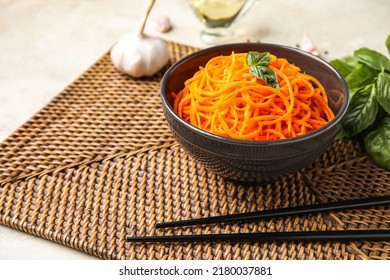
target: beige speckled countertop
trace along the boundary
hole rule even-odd
[[[137,29],[146,1],[128,0],[88,0],[82,1],[70,0],[66,1],[44,0],[0,0],[0,141],[2,141],[91,65],[105,52],[110,48],[121,35]],[[249,13],[235,24],[236,35],[242,39],[295,46],[301,42],[304,32],[308,34],[319,48],[323,58],[327,60],[350,54],[357,48],[365,46],[387,54],[384,42],[390,31],[390,5],[388,0],[347,0],[341,1],[331,0],[325,1],[295,0],[259,0]],[[147,33],[178,42],[206,48],[199,38],[201,26],[189,8],[185,0],[157,0],[146,29]],[[2,226],[0,226],[0,259],[96,259],[93,257],[64,246]],[[164,14],[169,16],[174,27],[169,33],[162,34],[156,31],[152,21],[157,17]]]

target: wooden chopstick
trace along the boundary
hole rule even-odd
[[[289,232],[247,233],[219,234],[183,235],[148,236],[144,236],[130,237],[126,238],[126,242],[140,242],[144,243],[169,242],[180,242],[184,243],[189,242],[226,242],[230,243],[245,242],[255,243],[258,242],[284,242],[291,241],[295,242],[306,241],[319,241],[323,242],[334,241],[339,241],[346,242],[363,240],[364,241],[381,241],[390,240],[390,230],[344,230],[340,231],[293,231]]]
[[[166,228],[184,226],[200,225],[216,223],[222,223],[244,221],[262,219],[267,219],[294,215],[311,214],[330,211],[338,211],[352,209],[390,205],[390,196],[381,196],[377,197],[372,197],[359,199],[345,200],[320,204],[291,207],[253,212],[218,216],[203,218],[157,223],[155,228]]]

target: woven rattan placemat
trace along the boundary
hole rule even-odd
[[[236,232],[389,228],[390,224],[390,207],[385,207],[306,216],[230,225],[196,227],[180,229],[156,230],[154,226],[156,222],[251,211],[347,199],[390,194],[390,173],[373,165],[367,158],[358,141],[338,141],[317,161],[304,171],[266,185],[246,186],[227,182],[202,167],[181,150],[172,137],[164,118],[159,97],[159,84],[163,71],[153,78],[133,79],[116,71],[107,53],[26,123],[6,139],[0,146],[0,223],[65,245],[105,259],[390,259],[390,242],[314,243],[300,242],[270,243],[138,244],[126,243],[124,237],[140,235]],[[192,47],[170,43],[171,63],[196,50]]]

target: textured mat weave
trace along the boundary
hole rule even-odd
[[[116,72],[107,53],[96,63],[0,145],[0,223],[74,248],[105,259],[390,259],[390,242],[314,243],[272,243],[140,244],[125,243],[125,236],[147,235],[267,231],[364,229],[390,227],[390,207],[322,214],[232,225],[160,230],[153,228],[156,222],[251,211],[347,199],[390,194],[390,173],[373,165],[367,158],[358,141],[337,141],[319,160],[303,171],[264,186],[244,186],[226,182],[203,168],[182,151],[172,137],[164,118],[159,97],[159,84],[163,72],[149,79],[134,79]],[[196,50],[191,47],[170,43],[171,63]]]

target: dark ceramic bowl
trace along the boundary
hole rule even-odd
[[[340,122],[346,111],[349,101],[348,88],[343,78],[330,64],[315,56],[301,50],[281,45],[257,43],[239,43],[222,45],[201,50],[185,57],[170,67],[164,76],[161,85],[161,97],[165,116],[174,136],[183,149],[206,168],[223,177],[234,181],[257,182],[271,181],[301,170],[317,159],[332,143],[340,127]],[[279,57],[285,58],[299,67],[305,72],[315,77],[321,82],[328,94],[330,106],[336,117],[326,125],[319,129],[302,136],[281,140],[260,141],[246,140],[237,140],[216,135],[200,129],[186,122],[175,113],[172,106],[173,100],[170,92],[179,92],[184,86],[184,81],[191,77],[197,70],[213,57],[220,55],[229,55],[233,52],[237,53],[241,52],[256,51],[263,52],[267,51]]]

